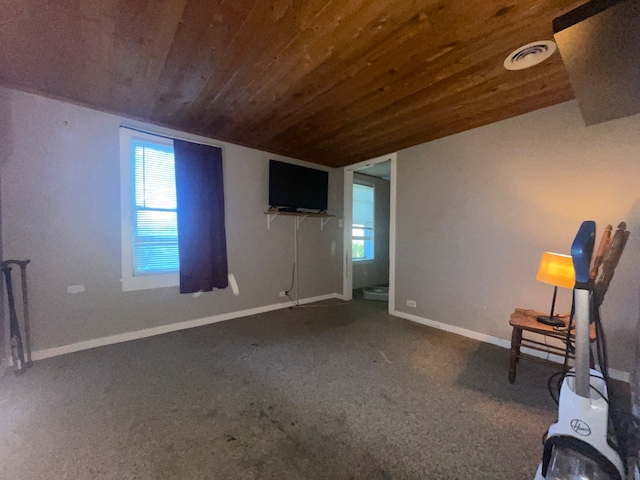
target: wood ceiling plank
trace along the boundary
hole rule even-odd
[[[455,108],[440,106],[431,112],[424,125],[415,123],[409,124],[402,122],[394,126],[390,125],[380,130],[378,135],[374,140],[350,139],[349,143],[336,142],[335,145],[351,145],[355,154],[351,155],[359,161],[369,158],[370,152],[381,151],[394,151],[391,145],[403,148],[457,133],[522,114],[533,110],[569,100],[574,96],[570,86],[557,86],[553,78],[544,78],[537,81],[526,84],[524,89],[521,85],[514,85],[502,92],[501,97],[503,101],[497,102],[492,94],[479,95],[469,98],[466,105]],[[315,150],[316,163],[321,155],[332,155],[333,148],[322,150]]]
[[[27,54],[31,45],[35,44],[36,39],[31,39],[28,34],[30,25],[34,23],[34,19],[28,15],[30,4],[5,0],[0,0],[0,35],[0,77],[6,82],[14,82],[22,73],[24,81],[30,84],[34,83],[33,77],[38,75],[38,66],[33,64]]]
[[[413,9],[401,9],[393,15],[370,7],[379,3],[370,1],[367,5],[367,15],[363,15],[361,10],[352,17],[342,17],[340,22],[334,21],[335,13],[329,12],[331,16],[321,19],[313,29],[322,32],[315,44],[311,43],[313,39],[301,38],[300,44],[291,46],[296,50],[304,50],[307,57],[302,59],[294,54],[284,55],[277,70],[267,72],[264,76],[267,80],[261,85],[255,85],[254,91],[247,91],[248,101],[253,108],[249,111],[240,104],[230,106],[241,122],[239,128],[246,128],[267,137],[272,128],[281,129],[280,125],[282,121],[277,112],[282,111],[285,118],[306,104],[309,98],[317,95],[318,90],[326,91],[342,82],[355,80],[354,75],[349,70],[353,58],[361,59],[366,57],[371,49],[371,42],[387,46],[404,43],[411,37],[428,27],[428,20],[418,20],[422,11]],[[398,34],[398,30],[407,30],[397,26],[404,22],[414,23],[415,27],[408,32]],[[336,45],[346,45],[338,53],[334,54]],[[327,72],[324,78],[318,75],[319,71]],[[361,32],[374,32],[369,35]],[[265,92],[272,93],[269,98]]]
[[[162,2],[158,5],[154,5],[152,10],[153,14],[146,17],[145,34],[143,38],[144,50],[137,67],[133,88],[134,92],[144,91],[148,92],[141,107],[145,117],[151,117],[155,103],[155,98],[158,90],[160,79],[164,70],[167,59],[188,0],[173,0],[169,2]]]
[[[544,96],[545,92],[531,86],[538,82],[551,82],[555,84],[560,84],[560,78],[566,78],[564,71],[556,72],[547,65],[538,67],[536,78],[519,71],[513,81],[506,84],[501,80],[501,74],[496,75],[479,85],[475,84],[456,93],[456,103],[451,103],[449,97],[445,96],[438,101],[430,102],[421,104],[416,102],[411,109],[403,108],[404,112],[385,112],[377,116],[372,123],[377,133],[376,138],[381,138],[393,132],[399,134],[402,130],[409,129],[414,123],[413,118],[421,118],[428,127],[417,127],[428,135],[429,127],[436,128],[442,115],[455,113],[461,118],[474,114],[473,107],[480,99],[487,99],[507,110],[512,100],[505,92],[526,94],[533,88],[534,95]],[[361,138],[369,136],[366,128],[355,124],[352,128],[345,128],[335,134],[335,138],[330,141],[320,142],[312,139],[306,147],[318,151],[322,151],[334,143],[358,143]]]
[[[384,154],[394,152],[417,145],[483,126],[527,113],[539,108],[543,108],[570,100],[573,96],[571,91],[559,89],[546,92],[545,98],[547,105],[541,105],[539,96],[532,95],[528,98],[518,96],[520,108],[505,115],[504,109],[494,105],[481,110],[482,115],[467,119],[466,123],[462,124],[459,118],[454,118],[448,123],[444,124],[437,130],[426,136],[421,132],[411,135],[404,131],[402,138],[394,138],[392,148],[388,144],[376,143],[371,145],[364,143],[357,145],[352,149],[344,147],[335,149],[330,152],[324,152],[315,156],[315,161],[309,157],[308,161],[327,165],[326,158],[334,159],[330,166],[339,167],[373,158]]]
[[[126,112],[139,118],[151,118],[160,76],[164,68],[165,60],[179,24],[187,0],[157,3],[146,0],[121,0],[117,13],[114,44],[110,72],[111,92],[110,104],[115,105],[117,110]]]
[[[14,47],[10,64],[14,65],[11,82],[53,95],[104,108],[148,117],[148,109],[143,108],[150,98],[149,72],[142,68],[141,59],[162,51],[162,46],[154,42],[163,38],[155,24],[164,22],[166,10],[176,8],[180,2],[165,2],[151,11],[148,0],[126,1],[110,1],[84,0],[61,2],[29,2],[23,5],[21,11],[12,10],[13,29],[9,32],[2,26],[2,35],[11,36]],[[19,76],[27,76],[29,83],[20,80]]]
[[[284,136],[274,138],[273,142],[295,142],[295,139],[305,138],[311,143],[321,146],[333,142],[336,134],[345,131],[361,134],[373,129],[377,130],[385,122],[411,121],[421,115],[426,115],[434,105],[442,104],[447,108],[460,104],[460,99],[476,95],[476,89],[481,92],[488,81],[497,92],[502,84],[511,84],[513,80],[518,84],[532,80],[541,74],[541,67],[537,67],[537,72],[529,70],[525,72],[509,72],[502,68],[502,55],[491,57],[487,53],[472,61],[483,59],[481,63],[472,64],[450,76],[446,76],[442,79],[410,95],[394,98],[393,103],[387,104],[380,102],[369,105],[369,111],[362,106],[359,110],[339,112],[341,121],[336,123],[335,118],[313,119],[317,122],[323,122],[322,130],[317,129],[315,124],[300,122],[296,127],[297,131],[289,132]],[[549,68],[544,70],[546,74],[554,70],[562,72],[565,83],[569,83],[561,63],[560,59],[558,55],[545,63]],[[470,52],[472,59],[474,54]],[[459,64],[465,65],[464,61]]]
[[[429,135],[429,130],[437,128],[436,114],[441,111],[453,111],[460,112],[460,118],[474,111],[469,111],[473,106],[464,101],[465,97],[473,99],[477,96],[483,96],[483,87],[470,89],[466,92],[459,92],[453,102],[450,98],[445,98],[438,102],[426,104],[421,107],[416,106],[412,111],[399,112],[390,108],[388,112],[384,112],[372,119],[371,124],[365,123],[355,123],[338,130],[334,131],[333,135],[322,140],[303,135],[299,137],[310,143],[301,146],[295,142],[289,142],[295,150],[296,146],[305,150],[323,149],[330,148],[332,144],[339,143],[344,144],[357,143],[363,138],[370,138],[374,141],[389,134],[389,129],[400,135],[402,129],[406,128],[415,123],[423,124],[425,140]],[[507,99],[501,96],[500,81],[494,84],[492,90],[489,94],[495,104],[506,106]],[[517,87],[524,90],[530,87],[528,81]],[[540,92],[539,96],[543,97],[545,92]],[[375,131],[375,135],[371,135],[371,131]],[[416,122],[417,117],[420,121]]]
[[[572,95],[563,64],[557,55],[535,69],[506,73],[500,64],[511,49],[529,41],[551,37],[551,20],[585,0],[490,0],[469,2],[461,0],[328,0],[58,0],[0,0],[0,83],[34,91],[188,131],[321,163],[341,165],[467,129],[568,99]]]
[[[342,71],[347,65],[344,59],[348,54],[347,50],[356,50],[362,53],[370,48],[371,42],[384,43],[393,33],[398,31],[398,24],[416,16],[418,12],[413,4],[388,12],[390,2],[345,2],[349,8],[340,7],[345,1],[335,1],[329,3],[311,23],[264,67],[261,72],[234,96],[226,96],[211,106],[210,114],[220,110],[244,122],[257,116],[261,118],[272,118],[271,112],[288,99],[294,89],[299,89],[297,83],[317,70],[320,65],[331,63],[333,71]],[[346,45],[340,51],[336,51],[336,45]],[[297,94],[297,104],[303,99]],[[428,0],[420,2],[426,4],[434,2]],[[363,30],[369,32],[367,35],[362,34]]]
[[[70,75],[77,74],[80,78],[85,74],[80,71],[82,52],[82,39],[74,27],[79,19],[80,13],[67,2],[38,4],[33,2],[28,2],[20,5],[2,5],[3,16],[7,14],[2,24],[0,36],[2,45],[0,48],[4,53],[0,56],[3,60],[0,68],[2,77],[17,84],[24,84],[29,88],[48,91],[56,95],[73,94],[77,91],[75,82],[69,82]]]
[[[302,86],[313,94],[290,93],[288,102],[273,105],[268,115],[246,125],[247,131],[259,135],[258,139],[269,138],[282,133],[282,129],[312,122],[312,115],[317,112],[319,121],[313,127],[314,131],[332,130],[322,123],[328,120],[343,122],[352,112],[360,109],[359,103],[364,93],[373,95],[373,101],[378,105],[392,94],[407,96],[407,88],[401,88],[404,82],[415,88],[420,88],[421,83],[442,75],[437,70],[445,67],[447,62],[456,69],[464,68],[458,58],[467,46],[475,60],[482,55],[477,45],[479,38],[470,37],[470,32],[481,31],[483,36],[492,34],[488,26],[491,20],[499,21],[502,16],[496,14],[499,10],[495,5],[488,2],[476,2],[471,9],[469,2],[461,2],[457,11],[443,9],[431,14],[428,19],[433,25],[427,30],[418,26],[420,36],[410,36],[411,42],[399,42],[392,46],[392,42],[386,42],[382,45],[376,44],[364,55],[359,51],[348,69],[346,79],[342,81],[340,69],[325,69],[329,75],[324,75],[317,71],[312,72],[311,79],[320,78],[320,85]],[[528,8],[520,12],[514,9],[520,16],[515,18],[523,22],[540,13],[534,9]],[[521,28],[509,26],[516,21],[502,22],[518,35],[522,36]],[[545,37],[550,36],[550,20],[545,30]],[[247,117],[236,109],[236,114],[246,122]],[[342,106],[342,111],[331,110],[333,105]],[[454,48],[450,44],[456,44],[454,55],[445,55]],[[252,103],[254,114],[262,111]],[[300,132],[295,127],[291,136],[296,137]],[[319,91],[323,92],[320,97],[310,98]],[[386,90],[391,87],[385,95],[381,95],[380,89]],[[439,57],[445,57],[443,62],[434,62]],[[441,43],[431,42],[434,37]],[[360,116],[365,117],[369,114],[362,112]],[[495,46],[485,50],[495,51]],[[429,68],[420,68],[427,63]],[[455,23],[451,21],[451,17],[456,18]],[[461,24],[464,28],[454,28]]]
[[[322,0],[298,1],[271,0],[259,2],[230,44],[228,49],[196,99],[190,107],[191,121],[199,123],[213,134],[224,134],[221,130],[232,117],[216,111],[216,100],[223,99],[233,91],[241,89],[255,78],[267,63],[272,61],[300,31],[305,29],[309,20],[314,18],[321,11],[327,8],[327,2]],[[212,119],[211,112],[215,112]]]
[[[110,72],[108,67],[111,63],[115,39],[115,21],[118,2],[114,0],[109,2],[103,1],[90,1],[80,2],[79,8],[81,19],[77,27],[81,34],[85,50],[81,69],[85,76],[78,91],[78,96],[75,100],[84,103],[98,105],[108,105],[109,101],[110,81]]]
[[[187,115],[187,111],[201,92],[205,84],[227,53],[228,48],[249,14],[261,0],[244,0],[212,2],[208,0],[189,0],[184,10],[183,16],[166,57],[164,68],[157,86],[154,110],[154,116],[164,122],[170,123],[178,123],[180,119]]]
[[[424,67],[411,69],[411,58],[408,64],[399,65],[394,75],[386,75],[387,79],[385,84],[385,73],[374,75],[362,75],[363,81],[359,84],[363,94],[358,98],[354,92],[346,90],[345,84],[336,86],[332,95],[327,95],[321,103],[309,105],[316,108],[315,112],[310,108],[299,108],[293,117],[283,123],[272,118],[272,124],[276,127],[288,124],[290,129],[289,135],[277,132],[271,129],[264,134],[280,141],[285,142],[303,135],[318,133],[325,136],[332,135],[337,128],[344,128],[348,122],[367,123],[366,119],[378,114],[389,105],[399,102],[415,103],[424,101],[414,96],[421,93],[425,97],[438,94],[438,90],[446,89],[445,93],[455,95],[454,87],[458,84],[467,85],[475,80],[466,76],[475,73],[473,66],[483,59],[506,47],[496,47],[490,36],[486,41],[481,38],[458,39],[454,50],[441,55],[430,62],[424,61],[418,55],[415,63]],[[539,27],[522,28],[517,24],[509,24],[500,26],[494,33],[494,37],[507,39],[506,45],[516,45],[524,35],[525,39],[537,38]],[[349,97],[355,98],[352,102],[337,102],[332,99]],[[504,56],[511,51],[511,47],[507,47],[507,51],[500,54]],[[551,32],[546,32],[546,38]],[[500,65],[503,58],[499,58]]]

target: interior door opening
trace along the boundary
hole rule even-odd
[[[344,256],[345,260],[343,296],[347,299],[357,298],[364,301],[372,301],[391,312],[393,310],[395,223],[395,154],[381,157],[345,168],[345,215]]]
[[[352,264],[353,280],[352,284],[353,296],[369,301],[382,302],[388,302],[389,279],[389,234],[390,212],[390,160],[354,171],[352,206]]]

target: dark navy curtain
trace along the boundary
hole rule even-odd
[[[178,140],[174,140],[178,220],[178,231],[180,274],[180,293],[192,293],[202,291],[210,291],[214,288],[226,288],[228,284],[228,273],[225,226],[222,160],[222,152],[220,148]]]

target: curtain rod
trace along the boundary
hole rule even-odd
[[[205,143],[201,141],[195,141],[179,136],[170,136],[153,132],[130,126],[125,124],[120,126],[120,128],[124,128],[133,131],[165,139],[170,140],[180,140],[192,143],[215,147],[218,148],[223,149],[222,145],[210,143]]]

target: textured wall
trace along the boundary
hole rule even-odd
[[[375,225],[374,236],[374,255],[375,257],[373,261],[353,262],[353,289],[382,284],[389,282],[389,225],[390,203],[390,182],[380,178],[364,175],[354,172],[354,183],[361,183],[375,186],[374,209],[375,207],[374,218]]]
[[[2,150],[1,169],[2,239],[4,257],[30,258],[30,296],[34,349],[44,349],[100,337],[283,302],[278,293],[290,286],[293,255],[293,218],[278,218],[267,231],[266,218],[269,158],[282,158],[263,152],[220,142],[224,150],[226,217],[229,269],[237,278],[241,293],[235,298],[230,288],[203,294],[198,298],[178,294],[178,287],[128,292],[121,292],[121,264],[119,127],[124,118],[33,95],[0,88],[0,109],[3,113],[0,143]],[[300,262],[300,299],[341,291],[341,233],[335,221],[329,222],[321,233],[318,219],[306,219],[300,226],[299,242]],[[331,170],[329,212],[342,212],[342,171]],[[67,285],[86,285],[86,293],[67,294]],[[165,133],[169,131],[128,121],[145,129]],[[332,255],[331,242],[337,242],[336,255]]]
[[[537,268],[543,251],[568,252],[582,220],[596,220],[599,238],[606,223],[627,222],[631,235],[602,309],[608,339],[611,367],[630,372],[635,351],[636,326],[639,312],[640,264],[640,115],[586,128],[574,101],[549,108],[401,151],[398,155],[398,168],[396,304],[398,310],[505,339],[510,339],[509,315],[515,306],[549,310],[553,287],[536,281]],[[559,309],[569,309],[570,290],[561,290],[558,295]],[[407,298],[418,301],[415,309],[406,307]]]

